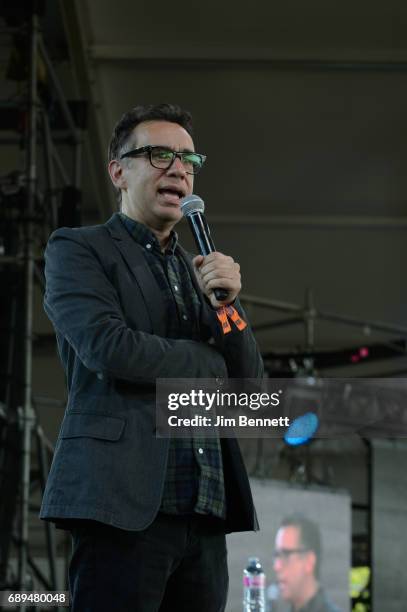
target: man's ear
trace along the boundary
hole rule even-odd
[[[307,554],[306,566],[308,571],[308,573],[316,575],[315,574],[316,564],[317,560],[316,555],[314,551],[309,551]]]
[[[119,189],[123,189],[127,188],[127,182],[124,176],[123,168],[119,161],[115,160],[111,160],[108,165],[108,171],[111,179],[114,186]]]

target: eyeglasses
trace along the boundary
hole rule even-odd
[[[275,550],[272,554],[272,559],[273,563],[278,560],[279,560],[283,563],[287,563],[293,554],[300,554],[305,553],[310,551],[310,549],[302,548],[290,549],[286,549],[282,548],[284,549]]]
[[[155,145],[148,145],[131,150],[121,155],[120,159],[123,159],[127,157],[135,157],[139,155],[148,154],[151,165],[158,169],[168,169],[173,163],[176,157],[178,157],[182,163],[187,174],[196,174],[200,171],[207,157],[204,155],[189,151],[182,151],[178,152],[166,147]]]

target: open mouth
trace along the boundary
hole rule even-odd
[[[175,189],[177,188],[160,188],[162,189],[158,189],[158,193],[166,197],[166,199],[177,201],[184,196],[184,193],[180,190]]]

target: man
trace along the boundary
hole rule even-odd
[[[192,193],[195,176],[206,158],[194,150],[190,114],[171,104],[133,108],[116,124],[109,148],[109,173],[122,207],[104,226],[57,230],[51,237],[46,250],[46,310],[56,330],[59,351],[66,373],[69,398],[43,500],[40,516],[72,531],[73,552],[69,573],[73,612],[174,612],[217,612],[225,609],[228,583],[225,532],[258,529],[248,480],[236,439],[164,439],[155,436],[155,382],[157,378],[216,378],[221,386],[223,377],[262,377],[262,361],[249,325],[242,331],[235,326],[224,336],[215,309],[231,302],[242,318],[246,318],[238,299],[241,283],[238,263],[218,251],[192,261],[179,244],[173,228],[181,218],[180,198]],[[227,291],[225,302],[217,302],[213,289],[219,287]]]
[[[292,612],[340,612],[336,606],[329,601],[318,580],[320,567],[321,543],[319,528],[315,523],[301,515],[297,514],[288,517],[283,520],[277,533],[275,543],[275,550],[273,554],[273,566],[276,574],[280,595],[282,599],[292,604]]]

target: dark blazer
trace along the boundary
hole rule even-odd
[[[63,227],[52,234],[45,253],[46,289],[44,307],[55,328],[59,353],[66,373],[68,402],[57,443],[40,513],[41,518],[51,520],[79,518],[97,520],[126,530],[142,530],[151,523],[159,510],[166,471],[169,439],[155,437],[155,379],[162,378],[262,377],[262,360],[250,328],[223,336],[215,314],[202,296],[191,268],[191,274],[202,303],[201,324],[215,342],[166,339],[163,320],[164,302],[153,274],[146,263],[142,248],[131,238],[116,212],[105,225],[72,229]],[[227,503],[226,531],[252,530],[258,527],[247,475],[236,439],[221,439]],[[182,251],[190,267],[189,255]]]

